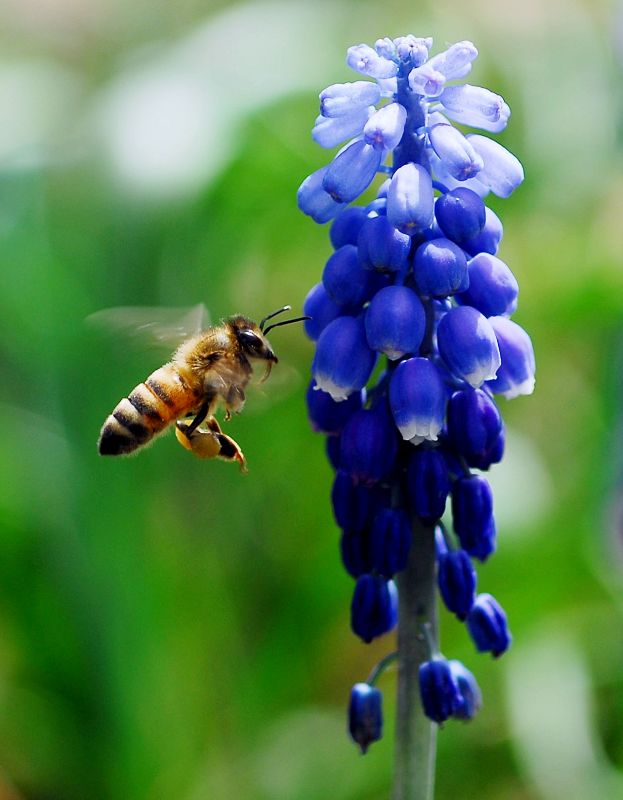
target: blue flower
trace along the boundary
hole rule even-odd
[[[494,657],[498,657],[506,651],[511,644],[512,638],[508,626],[505,612],[493,596],[484,592],[477,597],[467,618],[468,629],[476,647],[479,652],[491,652]]]
[[[507,125],[511,111],[502,97],[486,88],[465,83],[479,52],[470,41],[457,42],[431,57],[432,39],[406,36],[352,46],[346,62],[358,75],[357,81],[331,85],[320,94],[320,110],[312,137],[323,147],[341,147],[330,162],[302,182],[298,195],[299,208],[320,224],[333,220],[329,234],[334,251],[325,265],[322,283],[313,287],[305,301],[306,332],[317,343],[307,401],[311,427],[327,435],[327,455],[336,472],[331,494],[343,566],[356,581],[351,606],[351,627],[366,643],[393,629],[398,618],[397,593],[390,577],[406,569],[414,536],[428,535],[436,524],[436,580],[445,607],[466,624],[478,650],[501,654],[511,641],[503,610],[489,594],[476,595],[476,573],[471,559],[486,560],[496,548],[496,530],[491,489],[485,478],[469,470],[487,470],[504,456],[505,428],[492,394],[510,398],[533,391],[535,368],[530,336],[509,318],[517,309],[518,287],[510,268],[497,256],[503,233],[501,219],[484,203],[489,194],[507,198],[523,180],[523,168],[515,156],[489,136],[457,129],[453,122],[495,135]],[[420,667],[420,689],[425,713],[433,720],[472,719],[482,702],[476,679],[459,661],[447,661],[435,650],[432,636],[430,658]],[[380,693],[367,684],[356,684],[351,695],[349,731],[363,750],[381,735]],[[440,531],[449,492],[452,499],[453,534]],[[352,206],[367,189],[374,198]],[[378,355],[384,356],[383,370],[375,370]]]
[[[370,744],[382,737],[383,718],[382,713],[382,695],[380,690],[366,683],[356,683],[351,690],[348,715],[349,723],[349,732],[353,740],[359,745],[361,752],[365,754]]]
[[[426,716],[438,723],[442,723],[452,716],[455,709],[461,705],[461,696],[449,662],[441,657],[421,664],[419,671],[419,682],[422,705]]]

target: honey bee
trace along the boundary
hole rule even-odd
[[[265,328],[267,321],[292,308],[285,306],[263,318],[259,325],[243,315],[234,315],[182,342],[169,361],[154,372],[118,403],[103,425],[98,442],[99,454],[106,456],[127,455],[142,447],[174,423],[176,436],[180,444],[199,458],[216,458],[238,462],[242,471],[246,471],[246,460],[238,444],[223,432],[213,414],[224,405],[226,421],[235,413],[241,413],[245,402],[245,389],[251,378],[254,364],[262,363],[265,367],[264,381],[269,376],[272,366],[279,361],[266,337],[273,328],[305,320],[310,317],[299,317],[276,322]]]

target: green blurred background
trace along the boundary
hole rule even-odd
[[[303,397],[313,348],[296,326],[273,333],[280,363],[261,395],[226,429],[243,445],[251,472],[245,478],[232,465],[194,460],[169,435],[133,460],[100,460],[95,445],[100,425],[119,399],[159,364],[158,356],[133,350],[122,336],[106,338],[84,324],[89,313],[119,305],[181,306],[206,301],[214,320],[238,310],[256,318],[287,302],[299,311],[329,252],[327,232],[296,211],[295,196],[300,181],[329,158],[309,137],[319,91],[328,83],[352,79],[343,61],[347,45],[408,33],[435,36],[435,49],[468,37],[481,49],[470,80],[504,94],[514,114],[502,139],[524,162],[528,180],[509,201],[493,203],[506,225],[501,255],[515,271],[522,290],[517,320],[533,334],[538,363],[536,394],[502,406],[510,427],[507,458],[492,471],[500,533],[498,554],[480,570],[480,588],[495,593],[510,614],[514,647],[499,663],[475,654],[463,626],[444,614],[443,649],[477,673],[486,705],[471,725],[447,724],[439,736],[438,798],[472,800],[607,800],[623,796],[623,588],[621,577],[623,394],[623,178],[621,172],[621,66],[623,14],[613,3],[570,0],[375,2],[217,2],[146,0],[3,0],[0,4],[0,413],[0,800],[382,800],[391,784],[394,675],[385,675],[387,735],[362,759],[344,734],[348,689],[393,645],[390,637],[366,647],[349,632],[348,611],[352,582],[340,566],[322,441],[308,430]]]

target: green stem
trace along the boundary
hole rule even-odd
[[[399,657],[397,698],[395,774],[392,800],[434,800],[434,787],[437,726],[424,715],[420,699],[418,673],[420,665],[431,658],[431,646],[436,650],[438,646],[438,631],[436,601],[434,528],[415,521],[413,530],[414,537],[407,568],[397,576],[399,603],[398,651]],[[428,626],[428,636],[423,633]]]

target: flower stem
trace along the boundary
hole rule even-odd
[[[438,649],[438,631],[435,586],[435,553],[434,528],[414,521],[414,537],[407,568],[397,576],[399,596],[398,665],[395,772],[392,800],[433,800],[434,787],[437,726],[424,715],[420,698],[418,674],[420,665],[431,658],[431,647]],[[424,625],[428,628],[428,636],[424,635]]]

